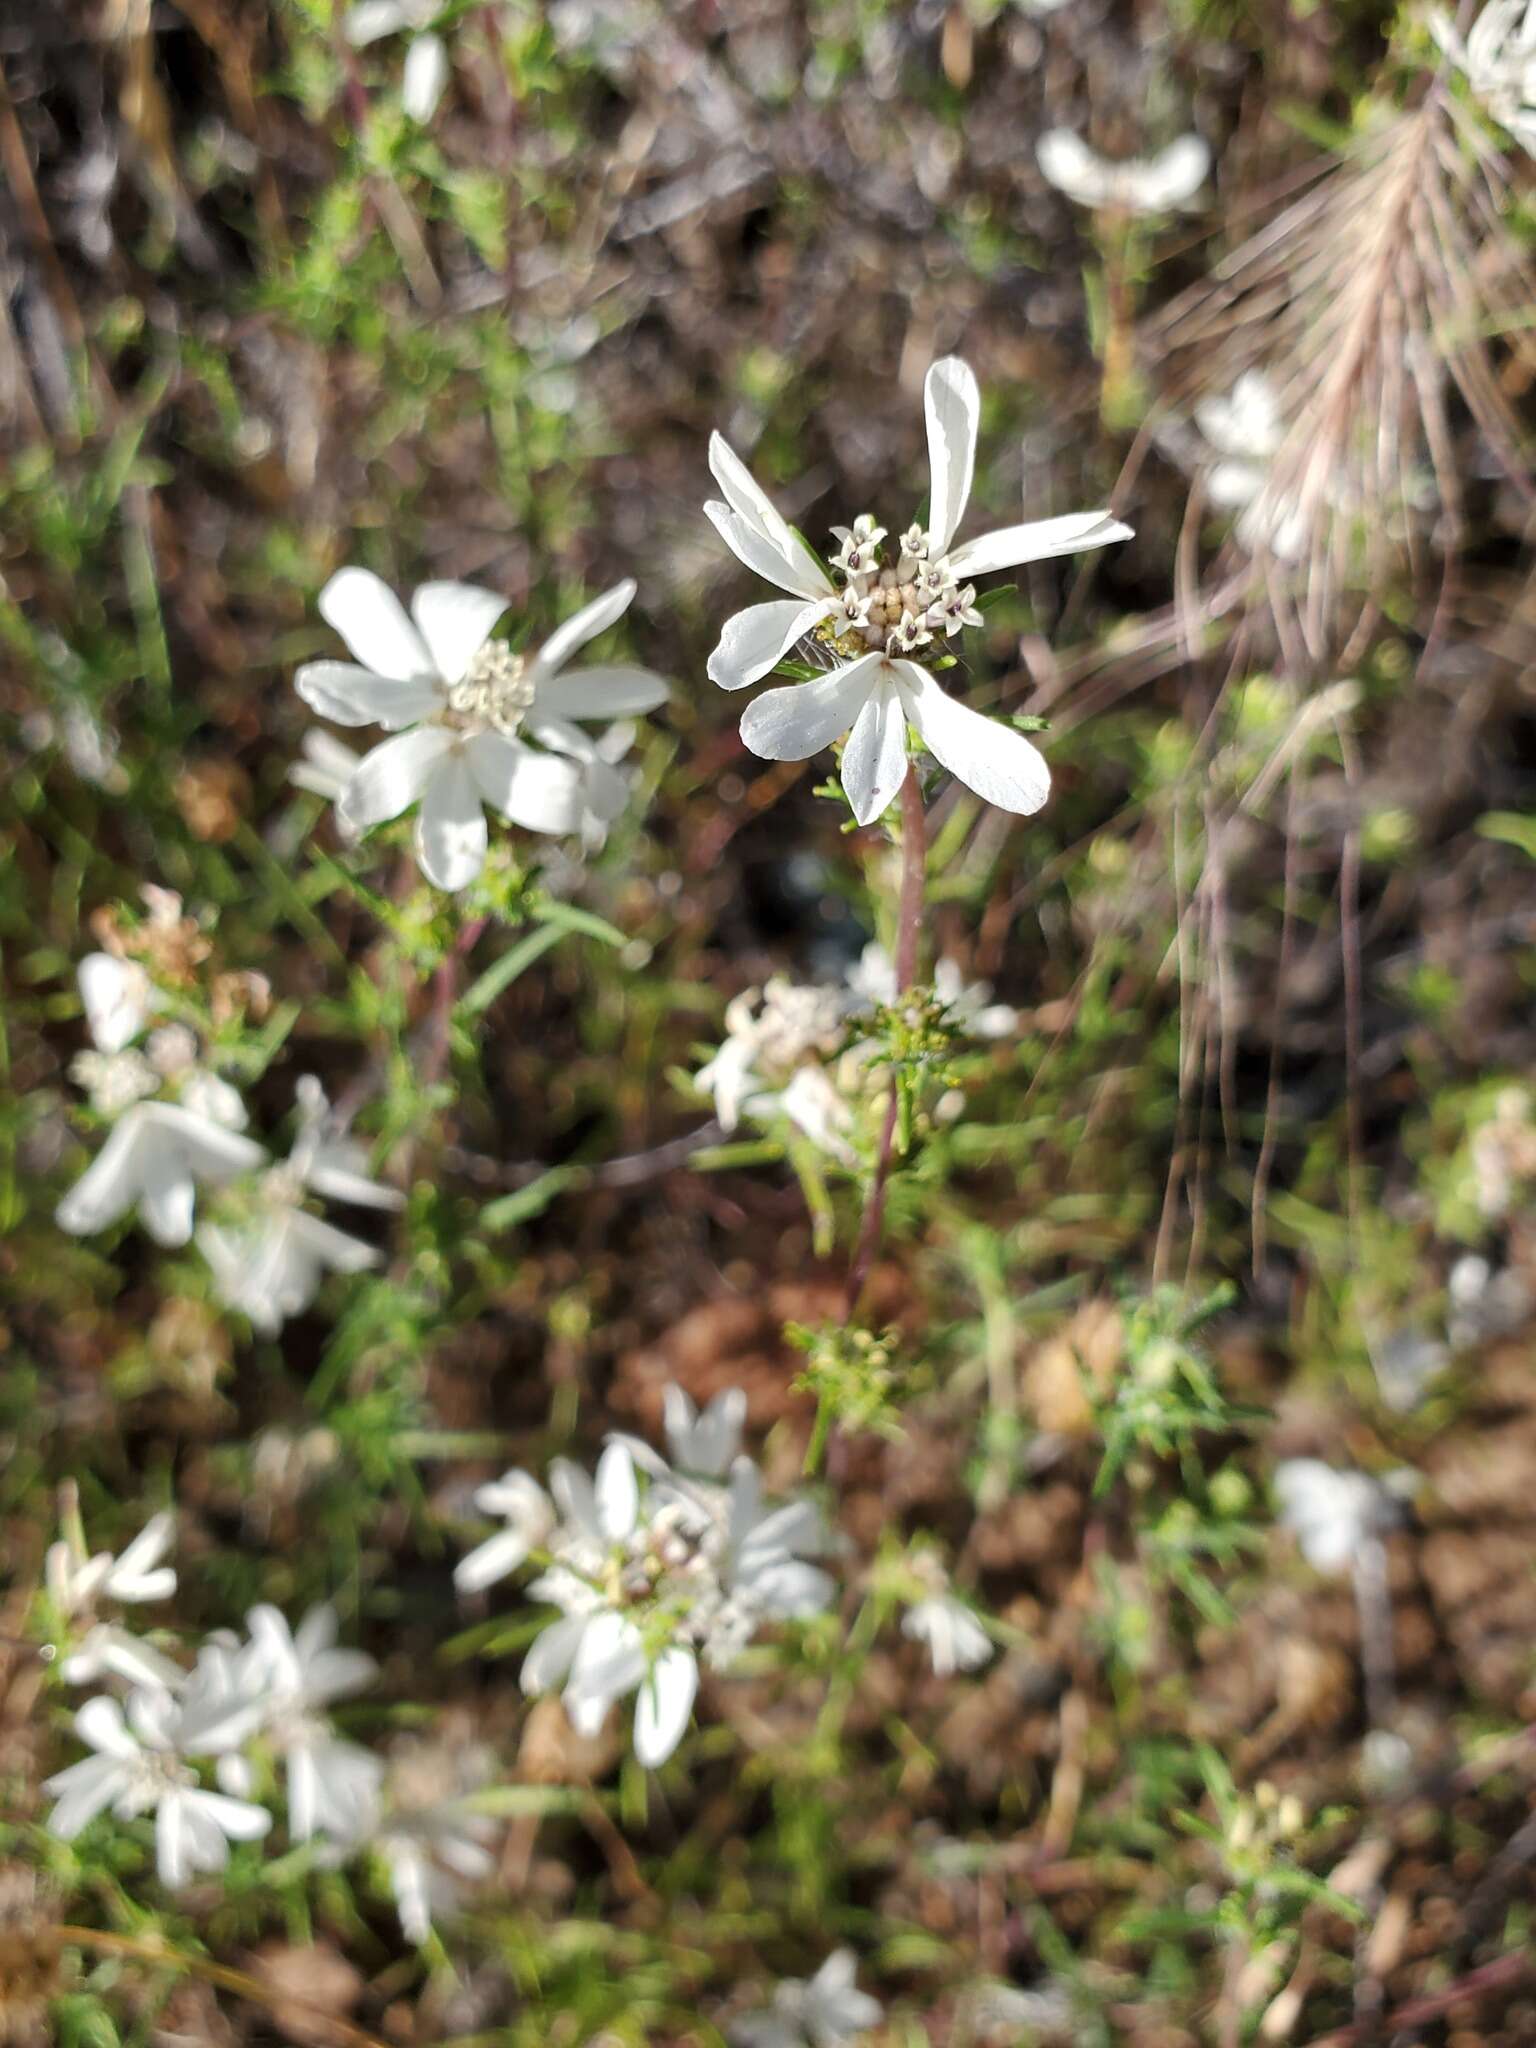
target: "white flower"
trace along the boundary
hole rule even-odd
[[[577,833],[589,817],[610,818],[624,805],[628,786],[577,722],[651,710],[666,699],[667,685],[650,672],[630,665],[607,665],[561,674],[575,650],[617,621],[635,595],[633,581],[618,584],[562,625],[536,655],[526,659],[490,636],[507,603],[495,593],[453,582],[428,583],[415,591],[410,617],[379,578],[361,569],[343,569],[326,584],[319,606],[361,665],[326,660],[305,665],[295,677],[300,695],[323,717],[347,726],[378,724],[395,735],[363,757],[337,810],[343,823],[362,832],[420,803],[415,842],[422,870],[435,886],[457,892],[481,872],[487,844],[486,803],[529,831]]]
[[[1274,462],[1285,440],[1286,428],[1273,384],[1264,371],[1254,368],[1238,377],[1229,396],[1207,398],[1194,407],[1195,423],[1217,458],[1204,471],[1207,492],[1213,504],[1224,510],[1242,509],[1237,535],[1250,550],[1267,545],[1281,560],[1292,561],[1300,554],[1306,524],[1294,506],[1281,506],[1271,484]]]
[[[119,1053],[145,1031],[155,1006],[155,990],[143,966],[104,952],[94,952],[83,957],[77,969],[77,981],[87,1025],[97,1050],[107,1054]]]
[[[384,1863],[404,1934],[418,1945],[429,1938],[434,1920],[453,1910],[462,1885],[481,1883],[493,1874],[496,1860],[491,1848],[499,1833],[497,1822],[468,1803],[491,1776],[493,1760],[485,1749],[435,1741],[405,1741],[396,1750],[385,1773],[377,1811],[352,1839],[339,1845],[339,1854],[371,1848]]]
[[[726,1474],[739,1454],[748,1404],[743,1390],[729,1387],[717,1393],[701,1414],[685,1390],[676,1384],[668,1384],[663,1395],[664,1428],[672,1463],[683,1472],[715,1478]]]
[[[1275,1469],[1274,1488],[1282,1509],[1282,1521],[1295,1535],[1305,1558],[1315,1569],[1329,1574],[1341,1572],[1353,1563],[1363,1548],[1397,1520],[1394,1502],[1381,1483],[1357,1471],[1339,1471],[1316,1459],[1302,1458],[1284,1461]]]
[[[60,1203],[54,1215],[61,1229],[79,1236],[101,1231],[137,1205],[146,1229],[156,1242],[168,1247],[185,1244],[191,1236],[196,1182],[224,1183],[260,1166],[268,1156],[260,1145],[185,1107],[165,1102],[140,1102],[127,1111],[111,1132],[101,1153]]]
[[[402,107],[411,119],[421,124],[429,122],[440,101],[449,77],[449,54],[443,38],[430,29],[443,11],[442,0],[360,0],[343,17],[343,34],[355,48],[403,31],[412,35],[402,74]]]
[[[508,1525],[468,1554],[455,1568],[454,1581],[460,1592],[480,1592],[518,1569],[553,1530],[557,1519],[554,1506],[542,1487],[527,1473],[513,1469],[505,1473],[500,1480],[481,1486],[474,1495],[475,1505],[488,1515],[501,1515]]]
[[[790,595],[731,616],[707,665],[710,678],[725,689],[741,689],[765,677],[803,639],[836,662],[823,677],[766,692],[749,705],[740,722],[743,742],[763,759],[808,759],[847,733],[840,774],[856,819],[869,824],[893,801],[906,771],[908,721],[940,762],[986,801],[1026,814],[1041,808],[1050,779],[1041,755],[1021,734],[948,698],[926,668],[904,657],[928,632],[922,621],[933,595],[992,571],[1100,546],[1129,536],[1131,530],[1101,511],[1012,526],[955,547],[954,539],[971,491],[980,400],[974,375],[953,356],[932,365],[924,382],[931,482],[928,527],[908,529],[898,565],[881,569],[874,555],[876,526],[844,528],[845,585],[841,592],[718,433],[710,440],[710,468],[725,497],[704,509],[725,542],[745,565]],[[925,584],[900,581],[904,569],[915,571],[922,562]]]
[[[839,1949],[829,1956],[810,1981],[787,1980],[776,1987],[771,2008],[765,2013],[745,2016],[731,2025],[731,2039],[741,2048],[836,2048],[878,2024],[884,2014],[878,2001],[856,1989],[856,1959],[850,1949]]]
[[[1487,0],[1463,41],[1449,12],[1436,8],[1429,15],[1429,28],[1448,57],[1465,76],[1470,91],[1492,117],[1530,151],[1536,154],[1536,0]]]
[[[310,1213],[303,1203],[309,1193],[379,1209],[399,1209],[404,1197],[368,1175],[366,1151],[335,1128],[328,1101],[318,1081],[308,1075],[299,1081],[300,1127],[287,1162],[264,1173],[256,1193],[257,1214],[234,1226],[205,1223],[198,1231],[198,1244],[208,1261],[221,1300],[247,1315],[258,1332],[274,1336],[287,1318],[302,1313],[312,1302],[327,1270],[353,1274],[379,1264],[379,1249]]]
[[[154,1812],[158,1876],[167,1888],[179,1887],[198,1871],[221,1871],[228,1862],[228,1842],[258,1839],[268,1831],[272,1818],[260,1805],[201,1788],[185,1754],[208,1753],[214,1738],[201,1736],[185,1724],[185,1707],[167,1692],[143,1690],[129,1696],[126,1721],[116,1700],[103,1696],[88,1701],[75,1716],[76,1732],[95,1754],[52,1776],[42,1788],[58,1801],[46,1824],[61,1839],[72,1839],[105,1808],[124,1821]]]
[[[748,990],[732,999],[725,1012],[726,1038],[695,1078],[697,1085],[714,1097],[717,1118],[727,1133],[734,1131],[744,1114],[764,1124],[783,1114],[824,1150],[850,1164],[856,1158],[844,1135],[852,1121],[849,1106],[822,1062],[836,1058],[841,1075],[849,1017],[857,1007],[846,990],[827,985],[796,984],[774,976],[761,991]]]
[[[175,1517],[167,1511],[155,1515],[117,1558],[105,1552],[86,1557],[76,1545],[64,1539],[49,1546],[44,1563],[49,1598],[62,1615],[75,1615],[106,1598],[129,1605],[160,1600],[173,1594],[178,1580],[175,1569],[162,1563],[174,1540]]]
[[[260,1605],[247,1616],[251,1641],[243,1664],[259,1717],[256,1726],[285,1763],[289,1829],[294,1840],[306,1840],[322,1830],[347,1840],[367,1833],[376,1823],[383,1766],[368,1752],[336,1736],[325,1713],[331,1702],[361,1690],[377,1677],[378,1664],[364,1652],[336,1647],[337,1615],[329,1604],[310,1609],[295,1632],[275,1606]]]
[[[530,1696],[561,1686],[563,1706],[579,1734],[595,1736],[615,1703],[635,1693],[634,1742],[637,1760],[653,1768],[671,1755],[688,1724],[698,1686],[698,1658],[727,1669],[766,1619],[807,1615],[828,1605],[833,1591],[831,1578],[805,1560],[827,1544],[820,1518],[807,1502],[765,1506],[756,1469],[747,1458],[735,1457],[725,1486],[717,1481],[722,1461],[731,1459],[743,1416],[740,1400],[723,1395],[700,1418],[677,1389],[669,1389],[667,1404],[674,1442],[699,1463],[695,1476],[676,1473],[648,1446],[623,1437],[609,1440],[592,1480],[563,1458],[550,1465],[550,1501],[528,1476],[514,1472],[476,1497],[482,1506],[508,1516],[509,1529],[466,1557],[457,1577],[471,1588],[489,1584],[537,1546],[549,1561],[528,1592],[561,1611],[528,1650],[519,1681]],[[643,1493],[637,1463],[648,1478]]]
[[[1038,164],[1047,182],[1078,203],[1099,210],[1149,215],[1162,214],[1188,204],[1204,182],[1212,161],[1209,146],[1198,134],[1184,135],[1151,158],[1134,158],[1116,162],[1100,157],[1072,131],[1059,128],[1046,132],[1037,145]]]
[[[902,1618],[903,1634],[926,1645],[935,1675],[945,1679],[955,1672],[976,1669],[991,1658],[993,1647],[989,1637],[969,1609],[951,1595],[943,1593],[918,1602],[910,1607]]]
[[[60,1617],[70,1621],[92,1614],[104,1599],[126,1604],[141,1604],[169,1598],[178,1583],[175,1569],[162,1563],[174,1538],[174,1516],[166,1512],[155,1515],[117,1558],[105,1552],[87,1556],[79,1539],[57,1541],[48,1548],[44,1568],[49,1600]],[[115,1623],[95,1621],[61,1658],[60,1674],[68,1684],[87,1684],[111,1674],[135,1686],[171,1688],[181,1683],[182,1673],[169,1659]]]

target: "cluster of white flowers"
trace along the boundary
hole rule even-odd
[[[760,695],[741,716],[741,738],[752,751],[769,760],[807,760],[846,734],[840,774],[855,818],[864,825],[879,817],[894,799],[908,767],[908,722],[938,761],[985,800],[1015,813],[1032,814],[1046,801],[1050,777],[1040,754],[1021,733],[966,708],[947,695],[917,655],[979,622],[973,578],[1128,538],[1131,530],[1103,510],[1017,525],[956,545],[974,474],[981,395],[966,363],[952,357],[933,364],[924,383],[931,484],[926,526],[910,524],[887,560],[886,532],[869,514],[833,531],[840,543],[829,570],[783,518],[721,435],[710,440],[710,467],[725,497],[704,507],[722,538],[743,564],[790,596],[750,607],[730,617],[707,664],[710,678],[728,691],[744,688],[772,673],[801,643],[826,674]]]
[[[1451,13],[1439,8],[1430,10],[1429,28],[1449,59],[1465,76],[1469,90],[1482,107],[1529,152],[1536,155],[1536,0],[1488,0],[1463,38]]]
[[[514,1470],[476,1493],[477,1506],[507,1525],[463,1559],[454,1575],[461,1591],[477,1593],[533,1558],[542,1567],[528,1591],[560,1612],[536,1639],[521,1669],[521,1685],[532,1696],[561,1685],[563,1706],[579,1734],[594,1736],[616,1702],[636,1693],[634,1745],[640,1763],[653,1768],[670,1756],[687,1727],[697,1690],[699,1661],[724,1672],[766,1623],[815,1615],[830,1603],[835,1583],[811,1559],[829,1550],[830,1537],[814,1504],[797,1498],[775,1507],[765,1503],[760,1472],[740,1448],[746,1401],[737,1389],[719,1395],[700,1416],[680,1388],[666,1393],[665,1424],[670,1460],[629,1436],[611,1438],[591,1478],[564,1458],[551,1461],[547,1492],[529,1474]]]
[[[1038,165],[1047,182],[1077,203],[1100,212],[1158,216],[1189,205],[1205,181],[1211,167],[1211,149],[1201,136],[1192,133],[1181,137],[1154,156],[1116,161],[1099,156],[1074,131],[1059,128],[1048,131],[1037,144]]]
[[[119,1556],[86,1556],[79,1532],[52,1545],[45,1563],[49,1621],[59,1641],[61,1677],[70,1684],[121,1680],[127,1698],[98,1693],[78,1708],[73,1726],[91,1754],[52,1776],[43,1788],[56,1800],[47,1825],[61,1839],[72,1839],[105,1810],[124,1822],[153,1814],[158,1879],[170,1889],[227,1864],[230,1842],[254,1841],[271,1831],[274,1816],[256,1793],[281,1768],[290,1841],[323,1840],[329,1860],[371,1851],[387,1869],[407,1936],[424,1941],[433,1911],[447,1909],[455,1882],[488,1876],[494,1823],[465,1804],[466,1785],[422,1789],[424,1747],[389,1762],[335,1733],[329,1709],[372,1684],[379,1670],[372,1656],[339,1646],[337,1613],[326,1604],[311,1609],[296,1629],[270,1604],[251,1609],[244,1640],[222,1630],[202,1645],[190,1667],[96,1611],[105,1603],[137,1604],[163,1600],[176,1590],[177,1572],[163,1562],[173,1540],[173,1518],[160,1513]]]
[[[142,963],[101,952],[86,956],[77,972],[81,1001],[95,1050],[78,1055],[70,1070],[112,1129],[100,1154],[58,1205],[55,1220],[72,1235],[94,1234],[136,1209],[155,1242],[174,1248],[192,1238],[198,1182],[218,1189],[222,1220],[203,1222],[195,1233],[221,1299],[268,1335],[311,1304],[326,1272],[354,1273],[379,1263],[377,1248],[323,1220],[305,1205],[312,1195],[379,1209],[398,1209],[403,1198],[368,1175],[366,1152],[339,1128],[320,1082],[306,1075],[297,1084],[299,1130],[286,1163],[271,1166],[266,1148],[244,1134],[248,1119],[238,1091],[203,1065],[195,1032],[179,1021],[149,1028],[164,1000]]]
[[[160,1002],[150,977],[141,963],[99,951],[86,956],[78,969],[78,986],[95,1050],[79,1055],[70,1070],[100,1116],[116,1120],[103,1151],[58,1206],[55,1220],[68,1232],[87,1235],[103,1229],[137,1206],[147,1231],[163,1246],[183,1245],[191,1237],[197,1181],[222,1184],[263,1164],[264,1148],[242,1134],[248,1118],[237,1091],[202,1064],[197,1036],[183,1022],[150,1027]]]
[[[879,1070],[871,1065],[877,1047],[866,1031],[877,1010],[897,1002],[894,962],[885,948],[872,942],[841,984],[798,984],[780,976],[734,997],[725,1011],[726,1036],[694,1078],[697,1086],[713,1097],[717,1119],[728,1134],[745,1118],[768,1129],[784,1118],[830,1157],[850,1166],[858,1160],[851,1139],[859,1106],[879,1094]],[[944,957],[935,969],[932,998],[948,1028],[982,1040],[1005,1037],[1017,1028],[1018,1015],[1010,1006],[992,1003],[988,983],[966,983],[956,961]]]
[[[565,622],[535,655],[525,656],[491,636],[508,603],[495,592],[450,581],[419,586],[408,613],[377,575],[350,567],[333,576],[320,597],[320,610],[357,659],[352,663],[322,659],[299,668],[298,692],[321,717],[348,727],[376,725],[393,734],[346,770],[335,746],[316,764],[336,794],[337,821],[353,838],[419,804],[415,844],[421,869],[433,886],[457,893],[480,875],[488,846],[485,805],[531,832],[598,837],[627,801],[629,786],[614,764],[615,740],[627,748],[634,728],[616,722],[656,708],[669,694],[663,679],[632,664],[605,664],[563,673],[575,652],[621,618],[636,593],[633,581],[620,582]],[[593,738],[581,721],[610,721],[606,734]]]

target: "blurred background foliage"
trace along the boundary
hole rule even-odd
[[[852,1940],[897,2043],[1536,2039],[1528,1970],[1536,1383],[1531,1374],[1533,604],[1526,486],[1453,390],[1438,425],[1459,503],[1344,565],[1321,642],[1248,574],[1163,429],[1245,366],[1250,337],[1209,310],[1193,385],[1166,315],[1371,126],[1417,105],[1436,59],[1422,25],[1375,4],[935,0],[567,0],[443,6],[451,76],[429,124],[401,109],[404,34],[354,49],[325,0],[77,0],[0,10],[0,638],[3,642],[0,1474],[9,1581],[0,1626],[20,1636],[65,1477],[103,1546],[173,1498],[181,1513],[181,1627],[334,1596],[388,1673],[357,1725],[490,1745],[512,1802],[504,1882],[428,1954],[403,1951],[376,1890],[295,1854],[165,1911],[127,1840],[86,1858],[35,1825],[64,1717],[18,1652],[0,1762],[6,1868],[42,1873],[24,1911],[164,1939],[174,1968],[81,1954],[52,1989],[60,2042],[341,2038],[212,1984],[187,1957],[275,1975],[290,1950],[341,1969],[333,2005],[395,2040],[709,2042],[740,1997]],[[818,1367],[783,1336],[836,1318],[843,1265],[816,1257],[800,1184],[781,1162],[693,1156],[710,1116],[685,1081],[731,995],[777,971],[835,979],[887,925],[896,871],[882,830],[847,834],[815,768],[750,757],[703,663],[743,581],[700,516],[708,433],[723,430],[808,535],[851,506],[904,521],[922,493],[921,375],[952,349],[976,368],[986,400],[975,516],[997,524],[1113,501],[1138,530],[1124,549],[1033,567],[989,613],[969,701],[1047,719],[1053,801],[1026,824],[934,783],[925,942],[1021,1011],[1019,1034],[969,1064],[964,1119],[931,1131],[895,1180],[873,1316],[894,1338],[826,1465],[853,1609],[881,1541],[936,1531],[1004,1643],[987,1673],[941,1686],[909,1645],[827,1626],[804,1670],[723,1688],[659,1781],[573,1741],[485,1653],[527,1640],[526,1616],[444,1630],[449,1571],[473,1486],[491,1470],[657,1419],[661,1385],[743,1386],[781,1482],[799,1469]],[[99,913],[149,882],[181,892],[226,965],[267,975],[279,1008],[250,1065],[253,1121],[277,1129],[304,1071],[354,1099],[410,1200],[390,1260],[269,1342],[220,1313],[192,1256],[60,1235],[51,1210],[83,1159],[65,1073],[82,1040],[72,973]],[[459,913],[414,882],[402,833],[346,854],[321,804],[286,781],[308,724],[291,671],[332,647],[316,594],[349,561],[404,587],[442,576],[494,586],[536,638],[585,595],[633,574],[627,644],[676,688],[640,740],[637,796],[598,857],[521,844]],[[1301,1451],[1421,1478],[1389,1557],[1398,1692],[1390,1731],[1369,1725],[1349,1596],[1299,1562],[1265,1504],[1274,1460]],[[1048,188],[1033,144],[1062,123],[1119,157],[1197,128],[1216,155],[1200,207],[1127,236]],[[1530,417],[1525,335],[1490,315],[1491,372],[1510,418]],[[1504,1281],[1503,1309],[1458,1314],[1450,1276],[1469,1251]],[[1518,161],[1495,253],[1530,249],[1529,164]],[[442,1020],[440,966],[483,911],[459,999]],[[1300,1802],[1282,1829],[1260,1781]]]

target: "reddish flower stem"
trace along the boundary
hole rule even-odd
[[[926,835],[924,805],[915,767],[909,764],[901,789],[903,863],[894,962],[897,999],[911,990],[916,981],[926,875]],[[899,1108],[899,1083],[894,1077],[881,1135],[877,1164],[849,1273],[845,1297],[845,1315],[851,1322],[857,1310],[881,1237]]]

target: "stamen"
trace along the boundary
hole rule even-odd
[[[490,642],[483,646],[472,659],[462,679],[447,689],[450,722],[469,728],[489,726],[509,737],[518,731],[534,698],[534,685],[523,658],[501,642]]]

